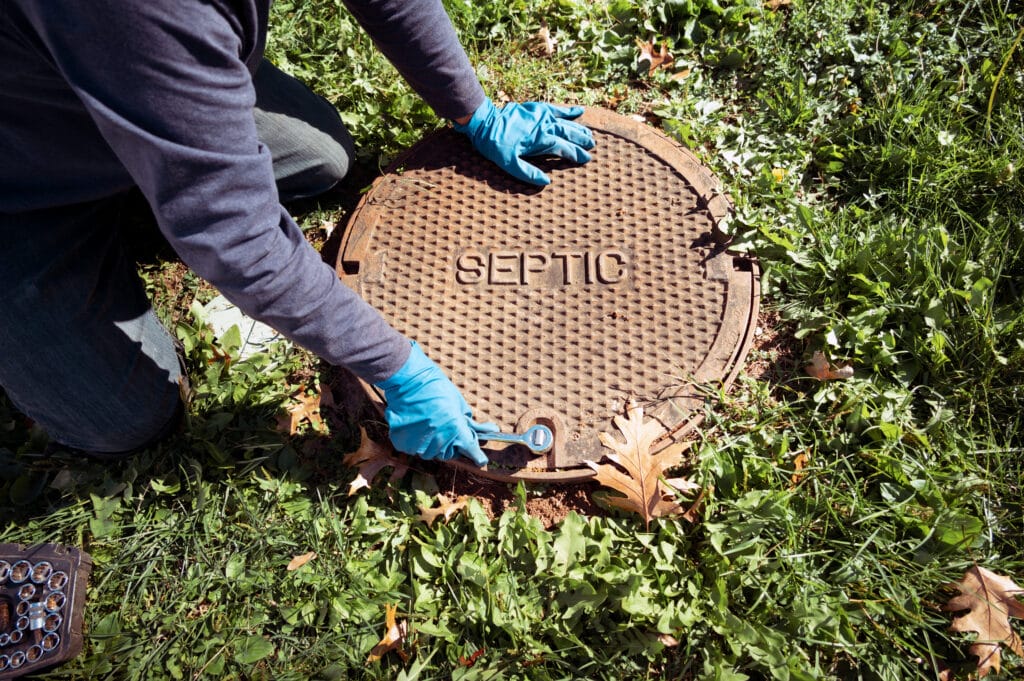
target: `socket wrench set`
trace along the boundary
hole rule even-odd
[[[81,650],[83,642],[82,629],[86,584],[92,565],[91,557],[78,549],[49,544],[28,547],[17,544],[0,544],[0,681],[39,671],[76,656]]]

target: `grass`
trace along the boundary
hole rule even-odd
[[[966,655],[969,636],[949,632],[948,585],[975,563],[1023,583],[1024,377],[1024,54],[1019,7],[999,0],[795,1],[772,10],[758,0],[452,2],[448,7],[490,94],[607,106],[646,117],[694,150],[724,181],[738,208],[731,225],[737,248],[756,252],[764,269],[765,304],[779,319],[775,333],[788,353],[804,358],[819,349],[857,369],[850,381],[814,383],[768,344],[751,359],[774,367],[765,380],[747,376],[710,408],[690,468],[713,491],[698,525],[662,520],[645,532],[638,518],[570,516],[550,531],[519,509],[489,521],[478,503],[446,524],[417,521],[416,505],[434,491],[428,475],[416,473],[393,490],[348,497],[340,457],[358,442],[352,423],[289,438],[274,431],[273,418],[296,388],[312,387],[323,368],[296,350],[229,363],[199,318],[181,314],[188,302],[164,292],[173,262],[144,270],[154,295],[187,343],[197,393],[185,432],[124,464],[106,466],[37,456],[46,440],[0,398],[1,541],[56,541],[84,547],[97,559],[89,593],[86,648],[80,657],[50,673],[53,678],[750,679],[935,679],[946,664],[964,678],[976,661]],[[336,2],[276,3],[270,54],[342,108],[371,171],[440,122],[406,90]],[[382,635],[386,603],[409,621],[411,660],[364,661]],[[653,39],[675,55],[675,67],[649,74],[636,69],[636,39]],[[560,45],[554,59],[530,56],[526,44],[544,19]],[[325,216],[344,221],[345,207],[324,204],[299,215],[313,232]],[[319,556],[298,571],[284,569],[291,557],[311,550]],[[1008,654],[1001,679],[1019,675],[1022,661]],[[188,280],[177,288],[203,296],[201,282]]]

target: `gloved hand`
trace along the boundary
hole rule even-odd
[[[465,125],[455,124],[453,128],[469,137],[477,151],[518,179],[536,185],[550,185],[550,178],[535,166],[522,160],[523,156],[553,155],[579,163],[587,162],[591,158],[587,151],[595,146],[589,128],[572,121],[584,112],[580,106],[564,108],[544,103],[531,102],[522,104],[510,103],[498,110],[490,99],[485,99]]]
[[[390,427],[390,439],[397,450],[426,459],[448,460],[460,454],[467,457],[481,467],[489,462],[478,443],[477,432],[498,432],[498,426],[492,423],[477,423],[471,419],[471,410],[459,391],[438,366],[424,354],[414,340],[409,358],[395,374],[376,386],[383,391],[386,402],[385,417]]]

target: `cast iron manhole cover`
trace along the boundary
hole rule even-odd
[[[446,370],[481,420],[494,421],[509,433],[541,422],[555,430],[555,447],[536,457],[521,445],[486,444],[491,461],[484,474],[501,479],[568,480],[592,476],[584,460],[600,460],[606,451],[598,433],[616,433],[613,422],[631,400],[645,406],[645,416],[659,420],[666,430],[656,449],[682,437],[700,421],[708,386],[727,387],[738,373],[748,348],[759,301],[757,263],[720,246],[718,223],[731,209],[716,180],[693,155],[650,127],[606,110],[589,108],[580,121],[592,129],[596,143],[592,161],[579,167],[554,159],[537,162],[553,179],[543,190],[521,184],[478,155],[463,136],[451,130],[438,131],[411,148],[372,186],[353,215],[342,243],[336,270],[341,277]]]

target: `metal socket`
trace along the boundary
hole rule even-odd
[[[32,581],[37,584],[41,584],[47,581],[53,572],[53,565],[47,561],[40,561],[33,566],[31,576]]]
[[[51,613],[58,612],[64,605],[66,601],[66,597],[63,592],[55,591],[57,592],[52,592],[47,595],[44,601],[44,605],[46,610]]]
[[[29,577],[32,565],[26,560],[19,560],[11,566],[9,577],[10,581],[15,584],[20,584],[25,581]]]
[[[44,636],[40,644],[44,651],[50,651],[55,649],[60,643],[60,636],[55,633],[49,633]]]
[[[52,613],[47,615],[44,622],[43,629],[47,632],[54,632],[59,628],[63,620],[60,614]]]
[[[47,588],[52,591],[60,591],[65,587],[68,581],[68,576],[66,572],[60,571],[56,571],[47,579]]]

